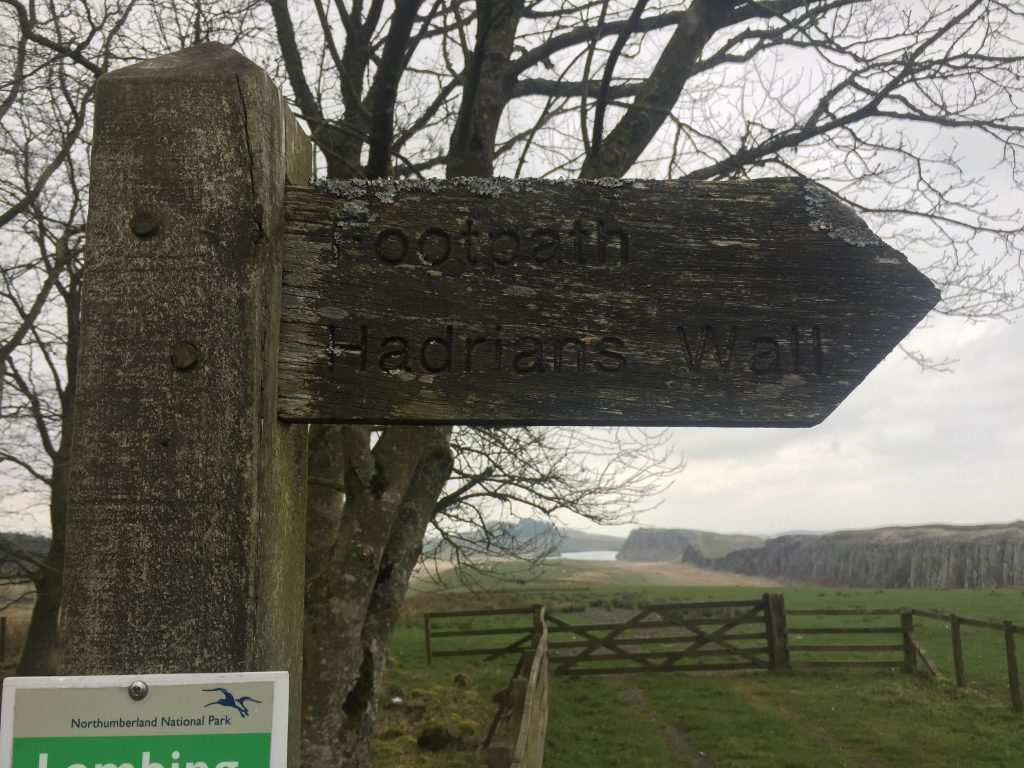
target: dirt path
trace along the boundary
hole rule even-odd
[[[665,724],[658,718],[658,714],[647,698],[643,691],[622,678],[608,677],[609,684],[620,690],[620,697],[623,702],[645,717],[658,723],[661,736],[670,753],[686,761],[691,768],[715,768],[713,761],[704,753],[698,750],[690,743],[684,730],[675,724]]]

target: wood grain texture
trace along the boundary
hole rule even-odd
[[[770,657],[770,668],[774,671],[780,671],[790,668],[790,652],[791,648],[788,641],[786,608],[783,593],[764,593],[763,600],[765,606],[766,626],[766,633],[769,639]]]
[[[817,184],[791,179],[726,182],[581,181],[564,182],[458,179],[447,181],[337,181],[324,188],[289,188],[287,198],[287,253],[283,292],[279,416],[290,421],[346,421],[376,423],[617,424],[724,426],[808,426],[820,422],[935,305],[939,293],[904,257],[878,240],[855,214]]]
[[[1016,649],[1015,638],[1016,628],[1008,620],[1005,624],[1005,643],[1007,663],[1008,683],[1012,710],[1018,714],[1024,712],[1024,698],[1022,694]]]
[[[101,78],[97,93],[79,379],[68,520],[67,585],[63,609],[66,671],[73,674],[237,671],[283,669],[291,671],[293,715],[300,701],[306,453],[306,428],[276,421],[277,338],[285,183],[308,181],[312,156],[276,87],[257,66],[221,45],[209,44],[132,66]],[[293,716],[293,749],[300,733]]]
[[[913,638],[914,627],[913,614],[910,610],[901,611],[901,631],[903,642],[903,672],[912,673],[917,669],[917,648]]]
[[[544,605],[533,606],[534,626],[530,640],[533,648],[523,652],[506,692],[506,696],[492,722],[483,745],[483,757],[489,768],[542,768],[548,713],[549,648]],[[453,652],[445,655],[457,655]]]

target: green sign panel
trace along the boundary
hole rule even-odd
[[[4,681],[2,709],[0,716],[0,768],[286,768],[288,675],[284,672],[209,675],[159,675],[40,678],[9,678]]]

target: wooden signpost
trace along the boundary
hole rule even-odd
[[[306,429],[276,420],[277,331],[283,245],[281,234],[285,183],[307,181],[312,168],[310,147],[268,74],[224,45],[208,44],[132,66],[101,78],[97,90],[80,347],[70,479],[63,620],[65,674],[82,675],[289,670],[291,674],[290,765],[297,766],[304,580]]]
[[[65,671],[78,675],[290,670],[290,765],[296,765],[301,671],[306,430],[299,422],[808,426],[823,419],[939,299],[934,287],[819,185],[791,180],[724,183],[499,181],[350,182],[309,189],[311,149],[267,74],[224,46],[208,44],[108,74],[98,85],[67,532],[66,584],[63,607]]]
[[[796,178],[736,182],[576,181],[560,182],[460,179],[448,181],[354,181],[288,190],[278,416],[289,421],[358,421],[371,423],[610,424],[689,426],[811,426],[825,418],[936,304],[939,292],[903,256],[879,240],[849,208],[817,184]]]

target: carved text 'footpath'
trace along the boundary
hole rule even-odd
[[[577,219],[564,229],[553,225],[531,227],[483,226],[467,216],[455,230],[432,225],[421,230],[385,227],[367,236],[357,233],[348,233],[344,236],[361,243],[368,253],[381,264],[393,266],[414,263],[420,263],[436,267],[451,261],[458,261],[468,265],[487,264],[509,266],[519,263],[545,264],[570,262],[581,265],[605,266],[624,265],[630,261],[630,235],[624,228],[606,224],[603,220],[589,222]],[[338,258],[340,263],[345,259],[340,248]]]

